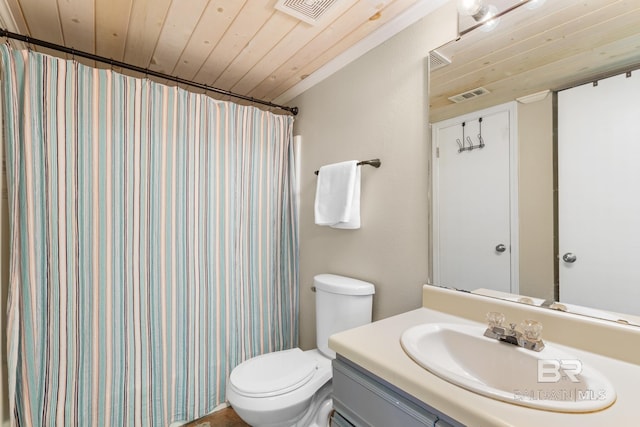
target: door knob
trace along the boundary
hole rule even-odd
[[[565,253],[562,258],[564,262],[569,263],[574,263],[577,259],[576,255],[572,253],[568,252],[569,253]]]
[[[506,246],[503,244],[498,244],[495,248],[496,252],[501,253],[505,252],[506,250]]]

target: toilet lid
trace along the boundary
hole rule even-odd
[[[308,382],[314,374],[317,366],[316,360],[298,348],[280,351],[257,356],[242,363],[233,370],[230,376],[230,382],[236,391],[246,396],[259,397],[266,397],[280,395],[296,389]]]

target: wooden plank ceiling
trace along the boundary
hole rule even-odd
[[[17,32],[36,38],[121,61],[248,96],[271,101],[365,37],[412,6],[418,0],[339,0],[316,25],[310,25],[275,9],[276,0],[2,0],[13,17]],[[35,48],[56,55],[60,53]]]
[[[488,32],[473,30],[459,39],[435,50],[453,62],[432,72],[430,76],[430,121],[435,122],[506,102],[544,90],[558,90],[623,70],[640,68],[640,0],[547,0],[539,8],[530,10],[523,6],[503,17],[495,30]],[[447,98],[479,87],[485,88],[492,93],[456,104]]]

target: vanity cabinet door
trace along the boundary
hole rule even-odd
[[[391,426],[414,427],[464,427],[458,423],[427,405],[349,361],[339,356],[333,363],[333,397],[334,407],[340,416],[356,427],[386,427]]]

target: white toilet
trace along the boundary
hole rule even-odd
[[[332,402],[330,397],[332,372],[331,361],[336,355],[328,346],[329,335],[371,322],[372,300],[375,289],[371,283],[332,274],[322,274],[314,277],[314,284],[316,291],[316,317],[317,349],[304,351],[297,348],[260,355],[241,363],[232,371],[227,386],[227,399],[238,415],[247,423],[254,427],[328,427],[328,418],[332,408]]]

